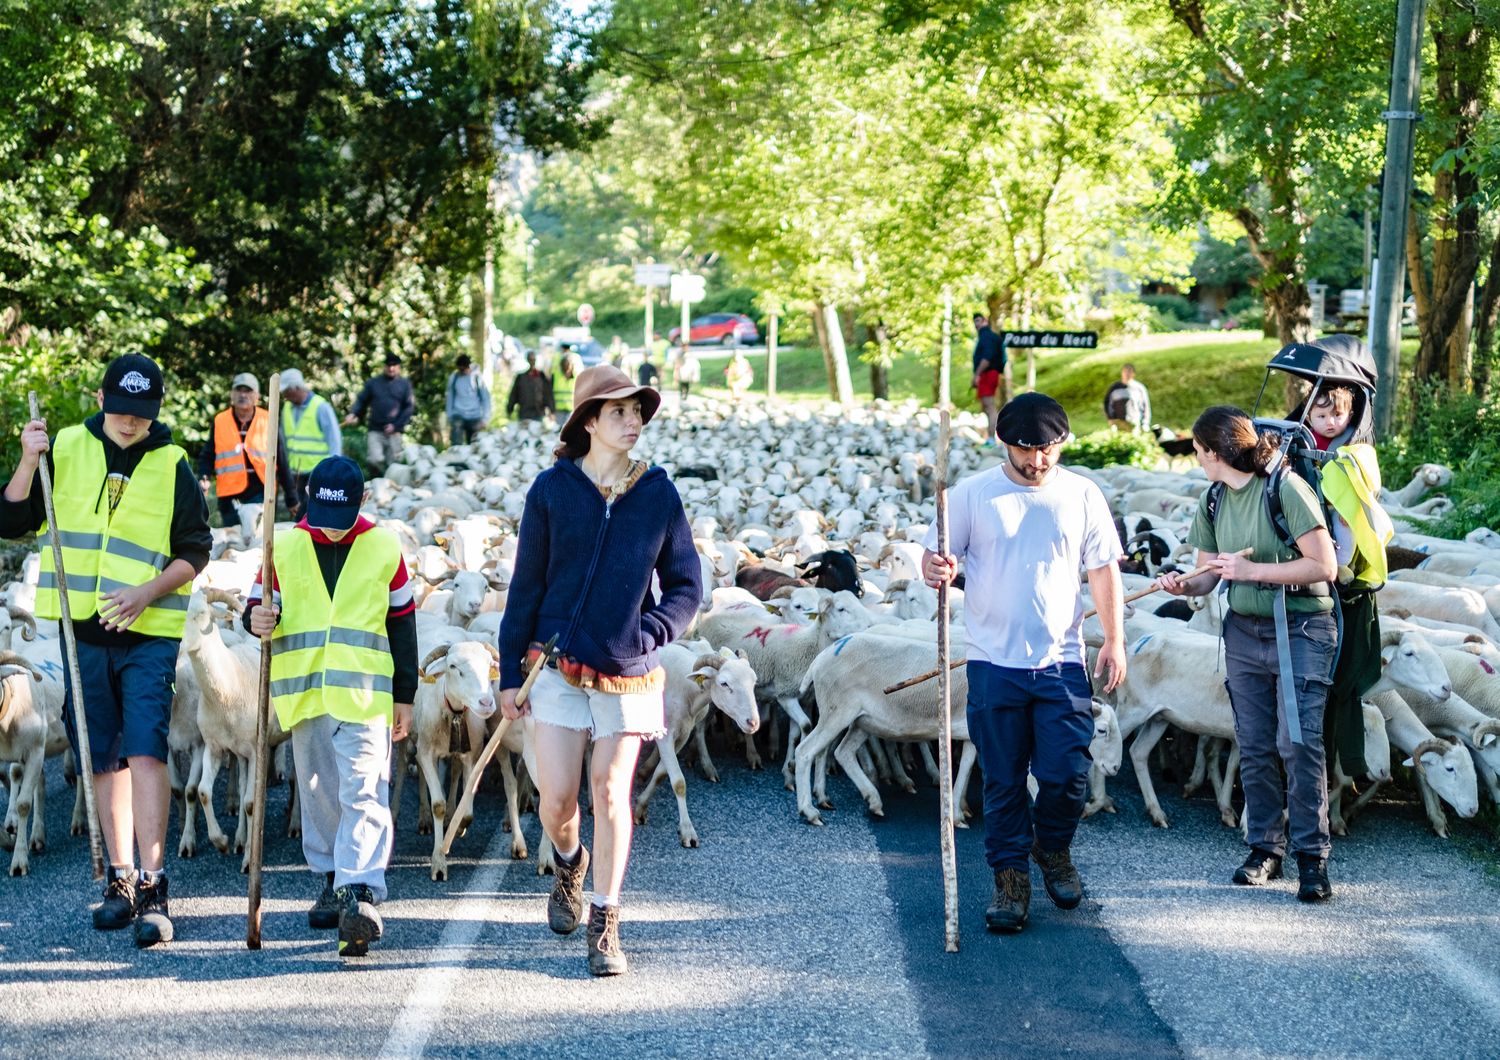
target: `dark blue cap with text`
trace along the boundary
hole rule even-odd
[[[334,456],[323,459],[312,471],[307,484],[308,493],[306,519],[309,526],[331,530],[346,530],[353,526],[358,517],[364,492],[364,479],[358,465],[348,457]]]
[[[164,383],[161,371],[153,359],[141,354],[127,354],[115,358],[107,367],[101,387],[103,394],[102,410],[107,413],[128,415],[150,420],[157,419],[164,394]]]

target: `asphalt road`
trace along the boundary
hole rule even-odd
[[[413,834],[415,785],[410,785],[385,912],[388,936],[365,960],[339,960],[332,935],[308,930],[304,911],[321,884],[301,867],[299,846],[275,830],[267,849],[265,949],[244,949],[244,884],[235,855],[169,861],[178,942],[138,953],[127,934],[99,934],[89,927],[86,846],[66,833],[71,794],[53,770],[47,818],[53,841],[26,879],[0,878],[0,1054],[241,1056],[594,1055],[729,1057],[798,1054],[833,1056],[1497,1056],[1500,1048],[1500,889],[1451,845],[1429,835],[1413,806],[1378,806],[1336,853],[1336,901],[1318,909],[1298,906],[1287,883],[1254,892],[1225,883],[1243,850],[1207,801],[1163,798],[1174,827],[1151,829],[1125,777],[1112,783],[1122,813],[1084,822],[1075,851],[1091,895],[1077,911],[1056,911],[1037,888],[1030,927],[1018,937],[987,935],[981,917],[991,889],[976,829],[958,833],[962,952],[944,953],[934,792],[886,796],[887,819],[869,820],[852,786],[835,777],[826,828],[802,825],[777,773],[750,773],[727,752],[718,757],[723,784],[709,785],[689,770],[689,798],[703,847],[681,849],[670,791],[659,791],[648,824],[639,829],[627,884],[623,939],[634,970],[621,980],[595,981],[586,974],[583,933],[561,940],[544,927],[546,881],[509,856],[509,836],[481,825],[458,842],[450,883],[428,880],[425,838]],[[272,823],[285,807],[285,788],[271,795]],[[536,819],[522,818],[535,850]],[[498,819],[492,795],[479,808]]]

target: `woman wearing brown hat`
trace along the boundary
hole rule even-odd
[[[627,970],[619,939],[619,897],[632,834],[631,785],[640,743],[664,731],[663,674],[656,652],[686,630],[701,596],[699,565],[682,502],[664,470],[631,458],[630,451],[661,403],[658,391],[632,383],[622,370],[604,363],[581,372],[575,384],[573,410],[562,429],[556,464],[537,477],[526,498],[513,580],[499,636],[503,714],[513,719],[529,712],[534,721],[540,818],[556,850],[556,882],[548,903],[549,926],[560,935],[572,933],[584,916],[583,878],[592,863],[594,896],[588,914],[588,965],[594,975],[617,975]],[[585,751],[593,740],[590,776],[594,825],[592,856],[582,847],[577,797]],[[554,635],[559,655],[544,668],[524,706],[515,703],[527,661]],[[660,583],[660,600],[650,591],[653,573]]]

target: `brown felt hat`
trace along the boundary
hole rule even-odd
[[[588,438],[583,426],[606,400],[637,397],[640,401],[643,424],[649,422],[660,406],[661,394],[654,388],[633,383],[623,371],[612,365],[604,363],[588,368],[579,374],[574,384],[573,409],[560,432],[563,441],[570,444],[585,444]]]

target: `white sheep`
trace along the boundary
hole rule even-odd
[[[1384,489],[1380,491],[1380,503],[1404,507],[1409,507],[1417,502],[1430,489],[1444,487],[1452,483],[1453,471],[1442,465],[1429,463],[1420,465],[1415,471],[1410,481],[1404,486],[1396,490]]]
[[[737,653],[722,649],[715,653],[707,642],[680,642],[664,646],[659,657],[666,674],[665,703],[666,733],[655,741],[660,761],[634,803],[635,823],[645,824],[650,800],[660,780],[669,776],[678,807],[680,843],[685,847],[698,847],[699,837],[689,815],[686,800],[686,782],[676,754],[696,732],[701,756],[711,767],[703,732],[711,708],[720,709],[745,735],[753,735],[760,725],[755,696],[755,675],[743,652]]]
[[[13,639],[15,633],[19,628],[23,641],[34,642],[37,636],[37,627],[36,620],[29,611],[7,601],[0,609],[0,651],[8,652],[14,650]]]
[[[41,851],[45,844],[45,830],[38,794],[44,787],[43,767],[46,754],[49,714],[55,710],[60,716],[61,702],[54,704],[44,689],[44,674],[26,659],[11,651],[0,651],[0,763],[10,763],[7,773],[9,791],[8,806],[0,842],[13,849],[9,869],[11,876],[23,876],[29,872],[29,853]]]
[[[1396,607],[1403,608],[1415,616],[1421,616],[1441,621],[1468,625],[1495,641],[1500,642],[1500,624],[1491,613],[1484,597],[1477,591],[1462,587],[1439,587],[1404,581],[1390,581],[1378,591],[1377,599],[1381,608]]]
[[[1447,820],[1437,799],[1445,800],[1463,819],[1476,816],[1479,807],[1477,777],[1473,762],[1462,742],[1436,737],[1419,719],[1399,692],[1385,691],[1370,697],[1385,717],[1390,743],[1409,755],[1403,764],[1414,771],[1426,814],[1436,834],[1443,838],[1448,838]],[[1379,787],[1373,784],[1356,802],[1349,816],[1363,807]]]

